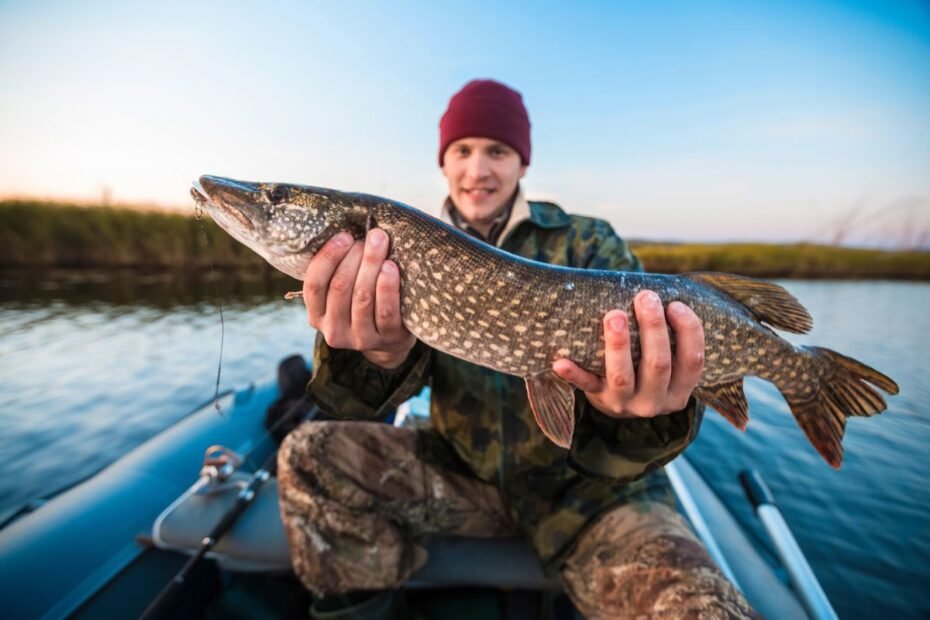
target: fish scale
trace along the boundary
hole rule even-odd
[[[665,305],[677,300],[687,304],[701,319],[705,335],[705,368],[694,395],[716,409],[738,428],[745,429],[749,411],[741,383],[748,374],[770,381],[780,390],[804,433],[828,463],[838,468],[842,460],[842,440],[848,416],[871,416],[887,408],[876,388],[895,395],[899,389],[893,380],[866,365],[825,348],[797,346],[778,336],[773,328],[801,334],[810,330],[813,322],[804,307],[782,287],[768,282],[729,274],[699,273],[672,275],[586,270],[550,265],[515,256],[484,243],[416,209],[381,197],[292,184],[246,182],[204,175],[192,190],[192,197],[233,237],[253,249],[278,269],[300,281],[315,251],[342,230],[361,240],[373,226],[383,229],[391,240],[389,256],[399,267],[401,313],[404,324],[420,341],[451,356],[525,379],[530,404],[542,432],[560,447],[570,447],[574,425],[574,387],[552,371],[552,363],[565,357],[598,376],[605,373],[603,318],[608,311],[619,308],[628,312],[633,363],[640,362],[638,327],[631,304],[639,291],[653,290]]]

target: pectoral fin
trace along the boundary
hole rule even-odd
[[[558,446],[565,448],[570,448],[575,423],[574,412],[575,395],[573,386],[550,370],[525,378],[529,401],[537,423],[545,435]]]

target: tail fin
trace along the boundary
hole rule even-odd
[[[812,356],[811,363],[819,367],[822,372],[813,371],[809,374],[814,377],[821,376],[820,383],[814,393],[803,398],[797,396],[797,385],[778,385],[799,425],[815,448],[832,467],[840,468],[843,453],[842,442],[846,421],[849,416],[870,416],[886,410],[886,403],[882,397],[872,386],[879,388],[890,394],[898,394],[898,386],[892,379],[862,363],[831,350],[817,347],[802,347]]]

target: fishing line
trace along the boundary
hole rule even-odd
[[[219,399],[220,381],[225,338],[225,323],[220,291],[217,283],[218,279],[214,263],[211,255],[207,251],[207,257],[210,264],[211,278],[214,287],[216,304],[219,312],[221,327],[221,334],[218,365],[215,386],[214,403],[214,407],[221,416],[223,412]],[[202,235],[205,243],[205,247],[209,250],[210,244],[209,239],[204,222],[203,209],[199,204],[195,204],[195,218],[199,223]]]

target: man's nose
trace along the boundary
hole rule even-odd
[[[481,179],[487,177],[490,171],[490,162],[488,157],[482,153],[478,152],[472,154],[468,161],[467,170],[469,176],[474,179]]]

